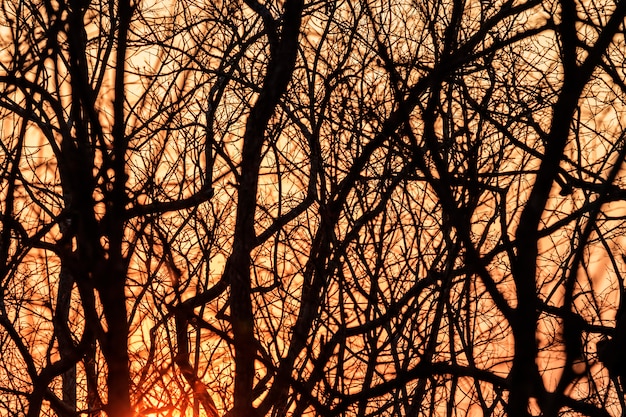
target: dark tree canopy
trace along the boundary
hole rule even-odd
[[[626,272],[626,87],[625,0],[509,0],[396,0],[284,1],[1,0],[0,17],[0,416],[169,416],[246,417],[281,416],[367,417],[372,416],[618,416],[626,413],[624,392],[626,337],[624,276]]]

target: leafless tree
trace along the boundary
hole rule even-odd
[[[626,411],[623,388],[626,371],[620,357],[626,343],[623,300],[625,187],[622,165],[626,155],[624,45],[626,1],[505,1],[399,0],[188,2],[3,0],[0,27],[0,212],[0,415],[33,416],[300,416],[571,415],[614,416]]]

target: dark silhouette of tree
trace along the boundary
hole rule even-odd
[[[0,10],[0,416],[329,416],[612,416],[624,413],[624,287],[625,179],[622,167],[626,155],[624,1],[414,1],[410,0],[190,2],[5,0]]]

